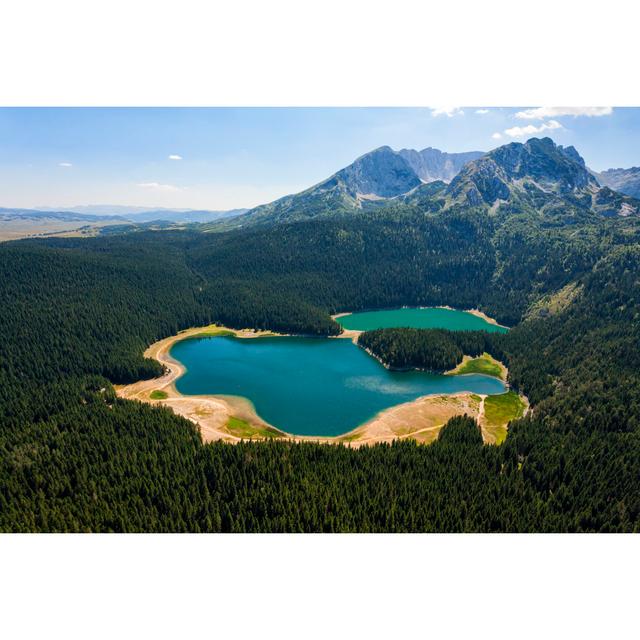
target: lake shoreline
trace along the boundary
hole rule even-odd
[[[510,327],[503,325],[499,323],[493,318],[489,316],[483,312],[479,309],[475,308],[476,309],[472,309],[464,310],[464,312],[474,315],[482,319],[488,323],[505,329],[510,329]],[[452,307],[444,307],[450,309]]]
[[[510,327],[498,323],[496,319],[489,316],[478,308],[466,309],[459,309],[446,305],[424,306],[404,306],[379,309],[368,309],[353,311],[341,312],[330,316],[335,322],[340,318],[358,314],[373,313],[382,311],[387,312],[407,310],[415,310],[440,309],[454,312],[465,313],[477,317],[490,325],[508,331]],[[354,329],[348,329],[351,331],[357,331]],[[483,330],[481,329],[469,329],[472,330]],[[344,326],[342,330],[347,330]],[[426,329],[433,327],[424,327]],[[356,330],[361,332],[364,330]],[[397,328],[395,327],[387,327],[390,328]]]
[[[143,356],[157,360],[166,371],[161,377],[126,385],[114,385],[118,397],[167,407],[197,425],[204,442],[219,441],[235,443],[248,439],[234,433],[228,428],[229,418],[236,418],[247,423],[256,431],[255,439],[274,438],[294,442],[310,442],[359,446],[415,436],[418,441],[426,442],[434,438],[425,437],[432,431],[436,434],[446,421],[433,425],[433,416],[460,415],[458,409],[470,410],[473,404],[470,397],[479,395],[468,391],[461,391],[448,394],[436,393],[419,397],[414,400],[384,409],[362,424],[346,433],[335,436],[311,436],[290,434],[268,423],[258,415],[252,402],[246,397],[213,394],[201,395],[183,395],[176,388],[175,381],[187,372],[185,366],[170,355],[172,346],[183,340],[227,335],[242,339],[257,339],[263,337],[285,337],[289,335],[267,331],[247,329],[238,330],[218,325],[190,328],[150,345]],[[328,338],[351,339],[357,346],[357,340],[362,331],[345,329],[341,334]],[[410,422],[412,427],[408,432],[405,427],[397,428],[380,427],[400,420]],[[162,392],[163,397],[154,399],[150,397],[153,392]],[[331,316],[336,318],[348,313]]]
[[[170,355],[171,348],[178,342],[185,340],[230,335],[242,339],[253,339],[278,335],[286,336],[268,331],[236,330],[216,325],[211,325],[204,327],[190,328],[154,343],[145,350],[144,357],[154,359],[162,365],[165,371],[161,377],[148,380],[143,380],[127,385],[114,385],[118,397],[169,407],[176,413],[198,425],[204,442],[219,440],[230,442],[238,442],[242,439],[226,431],[226,425],[230,417],[236,417],[250,422],[261,428],[276,428],[264,421],[258,416],[250,400],[237,396],[200,395],[190,396],[180,394],[175,385],[175,381],[187,372],[185,366]],[[166,397],[154,399],[149,396],[155,391],[164,393]]]

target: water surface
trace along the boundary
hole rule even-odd
[[[301,435],[334,436],[348,432],[387,408],[428,394],[464,391],[486,394],[502,393],[506,389],[500,380],[481,375],[447,376],[415,371],[401,372],[388,370],[375,359],[347,339],[288,337],[271,337],[248,339],[229,337],[202,338],[179,341],[171,348],[171,355],[185,366],[188,371],[175,382],[178,391],[186,395],[212,394],[241,396],[249,399],[262,419],[286,432]]]
[[[458,310],[430,307],[432,308],[405,308],[386,310],[359,312],[339,317],[335,320],[346,329],[365,331],[375,329],[401,327],[422,328],[441,328],[453,330],[481,330],[489,332],[508,332],[507,328],[487,322],[482,318],[470,313]]]

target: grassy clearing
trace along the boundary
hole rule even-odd
[[[218,327],[213,324],[190,337],[195,338],[217,337],[224,336],[231,336],[235,335],[235,332],[231,330]]]
[[[283,434],[279,431],[271,427],[267,427],[253,426],[246,421],[232,416],[229,419],[226,425],[226,429],[230,434],[243,439],[260,438],[278,438],[283,437]]]
[[[495,436],[496,444],[503,442],[507,434],[507,426],[509,422],[522,416],[525,409],[525,403],[516,392],[510,391],[503,394],[488,396],[485,400],[484,408],[485,412],[484,418],[487,431]]]
[[[452,375],[475,374],[481,374],[504,379],[504,367],[496,360],[485,352],[482,356],[466,359],[452,372]]]
[[[155,390],[150,393],[150,398],[153,400],[159,400],[166,399],[168,396],[167,392],[162,391],[158,390]]]
[[[339,437],[338,440],[341,442],[352,442],[357,440],[361,438],[362,433],[356,432]]]
[[[554,294],[544,296],[543,298],[531,306],[525,314],[527,319],[536,319],[543,318],[559,314],[569,307],[573,302],[582,292],[583,286],[573,281]]]
[[[429,444],[437,440],[441,428],[436,428],[434,429],[429,429],[415,433],[410,437],[419,443],[424,444]]]

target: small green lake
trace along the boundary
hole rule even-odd
[[[405,327],[418,328],[440,328],[454,330],[481,330],[489,332],[507,332],[508,328],[490,323],[478,316],[467,312],[451,309],[430,307],[432,308],[405,308],[386,310],[359,312],[339,317],[335,320],[345,329],[364,331],[383,328]]]
[[[172,347],[171,356],[186,366],[186,373],[175,382],[178,391],[186,395],[224,395],[241,396],[250,400],[261,418],[286,432],[301,435],[334,436],[348,432],[387,408],[429,394],[468,391],[484,394],[504,393],[505,387],[501,380],[481,375],[447,376],[415,371],[389,371],[350,340],[295,337],[270,337],[251,339],[239,339],[232,336],[181,340]]]

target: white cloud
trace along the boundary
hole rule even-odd
[[[440,107],[436,108],[432,108],[431,113],[433,117],[444,115],[450,118],[459,115],[464,115],[464,111],[459,107]]]
[[[480,115],[484,115],[489,113],[489,109],[477,109],[475,112],[475,113]]]
[[[71,167],[73,166],[72,163],[68,162],[60,162],[59,165],[61,167]]]
[[[540,120],[553,117],[570,116],[576,117],[580,116],[595,117],[611,115],[613,111],[613,107],[541,107],[524,110],[516,113],[515,117],[519,119],[536,119]]]
[[[561,124],[555,120],[549,120],[547,123],[543,123],[539,126],[529,125],[522,127],[517,126],[505,130],[504,132],[507,136],[515,138],[528,136],[550,130],[555,130],[563,128]]]
[[[494,132],[491,137],[494,139],[498,140],[502,138],[503,137],[501,133],[497,132]]]
[[[143,188],[156,191],[169,192],[181,191],[181,188],[174,185],[167,184],[163,184],[156,182],[148,182],[146,183],[138,183],[137,186]]]
[[[174,160],[178,161],[183,159],[182,156],[176,154],[172,154],[168,156],[169,161],[170,160]]]

